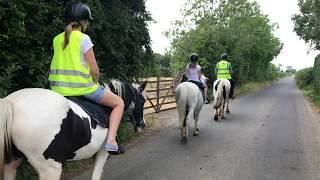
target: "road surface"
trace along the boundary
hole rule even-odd
[[[230,106],[231,114],[227,115],[227,119],[217,122],[213,121],[212,112],[212,104],[205,105],[200,116],[199,125],[200,133],[198,137],[189,136],[187,145],[182,145],[179,140],[180,131],[177,126],[177,114],[176,110],[165,111],[160,114],[161,120],[167,123],[167,127],[163,128],[153,136],[146,139],[141,143],[131,148],[123,155],[110,158],[107,162],[102,180],[232,180],[320,180],[320,132],[319,115],[312,109],[296,86],[293,78],[289,77],[281,80],[267,88],[245,96],[240,97],[232,101]],[[90,180],[90,170],[72,180]]]

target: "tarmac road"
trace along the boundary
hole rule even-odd
[[[320,180],[320,132],[319,115],[315,113],[297,88],[293,78],[289,77],[281,80],[267,88],[245,96],[239,97],[231,102],[231,114],[227,115],[227,119],[217,122],[213,121],[212,112],[212,104],[205,105],[200,115],[199,126],[200,131],[199,136],[193,138],[191,130],[187,145],[182,145],[179,140],[180,132],[177,126],[177,110],[173,110],[161,112],[159,116],[166,126],[152,136],[147,138],[137,145],[131,148],[123,155],[110,158],[107,162],[102,180],[232,180]],[[87,171],[72,180],[89,180],[91,171]]]

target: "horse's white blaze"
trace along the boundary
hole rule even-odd
[[[131,102],[128,108],[128,110],[133,110],[135,106],[135,103],[133,102]]]

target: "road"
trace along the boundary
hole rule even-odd
[[[227,115],[227,119],[217,122],[213,121],[212,114],[212,104],[205,105],[200,116],[199,124],[200,134],[196,137],[190,136],[187,145],[182,145],[179,140],[180,131],[177,126],[177,114],[176,110],[162,112],[160,116],[163,121],[167,121],[168,126],[163,128],[153,136],[145,139],[137,145],[129,149],[126,154],[109,158],[102,179],[107,180],[320,180],[320,132],[319,115],[315,113],[296,86],[293,78],[289,77],[281,80],[267,88],[245,96],[239,97],[231,102],[231,114]],[[90,170],[72,180],[90,180]]]

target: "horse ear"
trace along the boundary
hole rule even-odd
[[[139,86],[139,91],[140,93],[144,91],[145,87],[146,87],[147,81],[144,81],[140,87]]]

